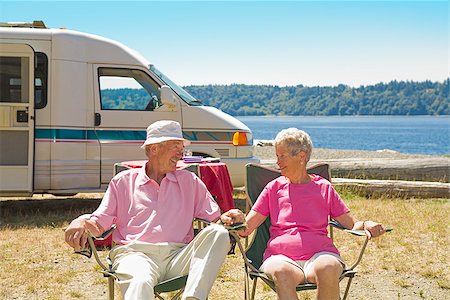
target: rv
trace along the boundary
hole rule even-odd
[[[184,137],[191,141],[189,148],[193,155],[218,158],[227,165],[234,186],[244,185],[245,164],[259,161],[253,154],[253,137],[248,127],[235,118],[213,107],[205,106],[172,81],[137,52],[120,43],[100,36],[63,29],[49,29],[41,20],[30,23],[0,23],[0,195],[28,195],[36,193],[69,194],[104,191],[113,175],[114,164],[122,161],[146,159],[144,151],[140,147],[146,136],[146,127],[152,122],[165,119],[176,120],[182,125]]]

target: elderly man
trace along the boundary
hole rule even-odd
[[[85,246],[88,232],[96,236],[100,235],[114,223],[117,227],[112,237],[118,245],[112,249],[110,255],[119,278],[118,284],[124,299],[154,299],[153,287],[159,282],[181,274],[189,274],[183,299],[206,299],[230,247],[228,232],[223,226],[216,224],[206,227],[194,239],[192,224],[193,218],[199,218],[228,225],[244,221],[244,214],[236,208],[220,215],[220,210],[202,181],[189,171],[175,169],[177,162],[181,159],[184,147],[190,143],[182,137],[181,125],[174,121],[158,121],[147,127],[147,138],[143,145],[148,160],[142,168],[129,170],[120,173],[112,179],[100,205],[89,219],[80,217],[72,221],[65,233],[65,240],[76,251]]]

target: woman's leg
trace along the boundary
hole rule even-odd
[[[335,255],[327,253],[318,253],[309,260],[305,265],[305,273],[307,277],[307,281],[313,283],[317,283],[317,299],[320,300],[326,299],[327,300],[339,299],[340,292],[339,285],[339,278],[343,270],[343,264],[339,257]]]
[[[289,300],[298,299],[296,291],[296,286],[301,283],[305,283],[305,277],[301,266],[292,260],[282,255],[276,255],[268,258],[262,265],[261,270],[267,274],[275,283],[278,299],[283,300]]]

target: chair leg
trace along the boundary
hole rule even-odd
[[[108,299],[110,300],[114,300],[114,277],[110,276],[108,278]]]
[[[247,300],[248,300],[250,296],[249,293],[249,277],[245,272],[244,277],[245,275],[244,282],[244,299]]]
[[[256,292],[257,280],[257,278],[256,278],[254,279],[253,280],[253,284],[251,296],[251,300],[254,300]]]
[[[160,300],[164,300],[164,298],[160,296],[161,295],[154,293],[156,294],[154,294],[156,298]]]
[[[183,289],[181,289],[171,298],[174,300],[181,299],[181,295],[182,295],[184,291],[184,287]]]
[[[349,277],[348,280],[346,288],[344,295],[343,300],[346,300],[349,292],[351,283],[353,279],[353,277]]]

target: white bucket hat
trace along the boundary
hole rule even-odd
[[[171,140],[178,140],[183,141],[184,146],[190,145],[190,141],[183,138],[180,124],[178,122],[169,120],[160,120],[162,121],[157,121],[149,125],[146,131],[147,132],[146,139],[145,143],[140,147],[144,149],[146,145],[155,144]]]

